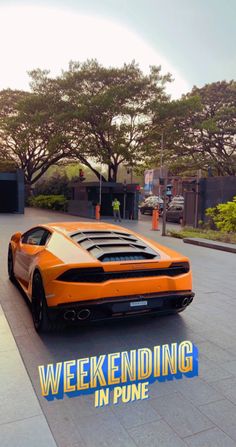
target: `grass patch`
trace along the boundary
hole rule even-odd
[[[207,230],[196,228],[189,227],[185,227],[179,231],[172,230],[168,230],[168,234],[173,237],[182,239],[185,238],[202,238],[210,240],[232,243],[236,244],[236,233],[224,233],[220,231],[211,230]]]

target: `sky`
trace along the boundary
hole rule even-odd
[[[235,79],[236,67],[235,49],[236,45],[236,0],[85,0],[45,0],[28,2],[17,0],[0,0],[0,58],[1,62],[0,81],[0,88],[27,88],[29,79],[25,71],[38,67],[51,69],[53,75],[59,74],[61,69],[66,69],[69,60],[84,60],[88,57],[95,57],[106,65],[120,65],[133,59],[140,63],[142,70],[147,71],[150,64],[162,65],[163,72],[170,71],[176,79],[170,89],[171,96],[178,97],[191,89],[193,85],[201,86],[214,81]]]

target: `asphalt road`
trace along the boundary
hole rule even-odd
[[[11,234],[17,231],[23,231],[36,224],[51,221],[78,220],[78,218],[62,214],[36,210],[27,210],[25,216],[0,215],[0,247],[2,256],[0,266],[1,272],[0,301],[9,323],[29,375],[58,447],[96,447],[100,446],[127,447],[141,446],[180,447],[227,447],[236,446],[236,333],[235,254],[227,253],[185,244],[181,240],[161,237],[160,232],[151,232],[149,216],[139,222],[123,222],[122,224],[177,250],[190,257],[193,271],[195,298],[190,307],[179,315],[156,318],[145,317],[131,320],[102,323],[83,328],[70,328],[60,333],[38,336],[34,330],[29,308],[20,292],[12,285],[7,276],[6,261],[8,240]],[[150,398],[146,401],[94,409],[94,396],[82,396],[71,399],[66,397],[60,401],[48,402],[41,396],[38,373],[38,365],[145,347],[152,347],[159,344],[189,340],[196,344],[199,350],[199,377],[164,383],[157,383],[150,386]]]

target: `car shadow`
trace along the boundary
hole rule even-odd
[[[28,327],[28,334],[18,338],[17,342],[20,350],[23,349],[23,356],[30,359],[31,367],[35,368],[46,359],[51,363],[55,363],[61,361],[71,360],[115,352],[127,351],[144,347],[152,348],[157,345],[168,344],[175,342],[180,342],[191,337],[189,326],[185,322],[184,314],[188,312],[187,310],[180,314],[161,315],[143,315],[96,322],[91,322],[81,325],[69,325],[52,331],[47,333],[39,334],[35,331],[34,327]],[[27,307],[24,312],[31,312],[31,304],[20,285],[16,283],[15,285]]]
[[[50,353],[53,362],[64,360],[81,358],[115,352],[127,351],[144,347],[154,348],[153,346],[178,342],[188,339],[188,329],[183,317],[178,314],[163,316],[152,316],[148,315],[131,318],[105,321],[87,324],[83,326],[70,326],[66,327],[62,330],[40,335],[40,337],[45,346]]]

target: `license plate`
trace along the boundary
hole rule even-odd
[[[130,307],[145,306],[149,305],[148,304],[148,301],[134,301],[136,302],[131,302],[130,305]]]

